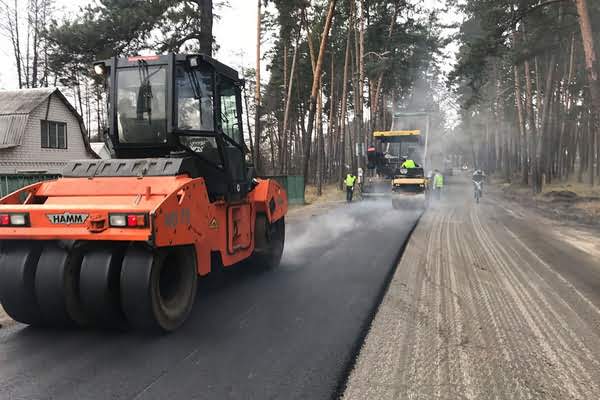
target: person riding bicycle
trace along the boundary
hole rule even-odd
[[[473,185],[475,190],[479,184],[480,195],[481,197],[483,190],[483,182],[485,181],[486,177],[485,173],[482,170],[478,169],[476,170],[475,170],[472,176]]]

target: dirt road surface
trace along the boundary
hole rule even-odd
[[[560,225],[540,217],[516,205],[487,197],[478,205],[474,203],[468,180],[455,178],[450,184],[444,200],[426,212],[412,236],[372,326],[347,384],[345,399],[600,399],[600,241],[598,233]]]

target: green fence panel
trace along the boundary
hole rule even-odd
[[[264,178],[274,179],[281,185],[285,188],[288,196],[288,204],[305,204],[304,189],[304,177],[299,175],[276,175],[274,176],[267,176]]]
[[[12,175],[0,175],[0,198],[5,196],[21,188],[40,181],[55,179],[59,177],[59,175],[37,174],[16,174]]]
[[[287,190],[288,192],[288,196],[293,200],[289,201],[293,204],[305,204],[304,180],[303,176],[296,175],[294,176],[288,176],[288,186]]]

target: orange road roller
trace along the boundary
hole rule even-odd
[[[55,327],[72,326],[122,328],[170,332],[180,327],[190,315],[196,296],[198,276],[219,275],[226,268],[244,262],[244,267],[273,268],[279,265],[284,248],[285,232],[284,218],[288,207],[286,192],[275,180],[255,178],[252,168],[247,165],[242,129],[241,89],[244,83],[234,70],[206,55],[167,55],[108,59],[94,64],[94,70],[105,82],[108,117],[105,139],[113,157],[108,160],[84,160],[68,162],[60,179],[30,185],[0,199],[0,303],[10,317],[24,324]]]

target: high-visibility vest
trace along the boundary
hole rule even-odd
[[[444,180],[443,175],[439,173],[434,176],[434,187],[436,187],[440,188],[444,186]]]
[[[356,177],[351,174],[348,174],[345,180],[345,183],[347,187],[353,187],[356,179]]]
[[[416,166],[415,162],[413,160],[409,159],[408,159],[404,161],[401,167],[404,168],[410,169],[411,168],[415,168]]]

